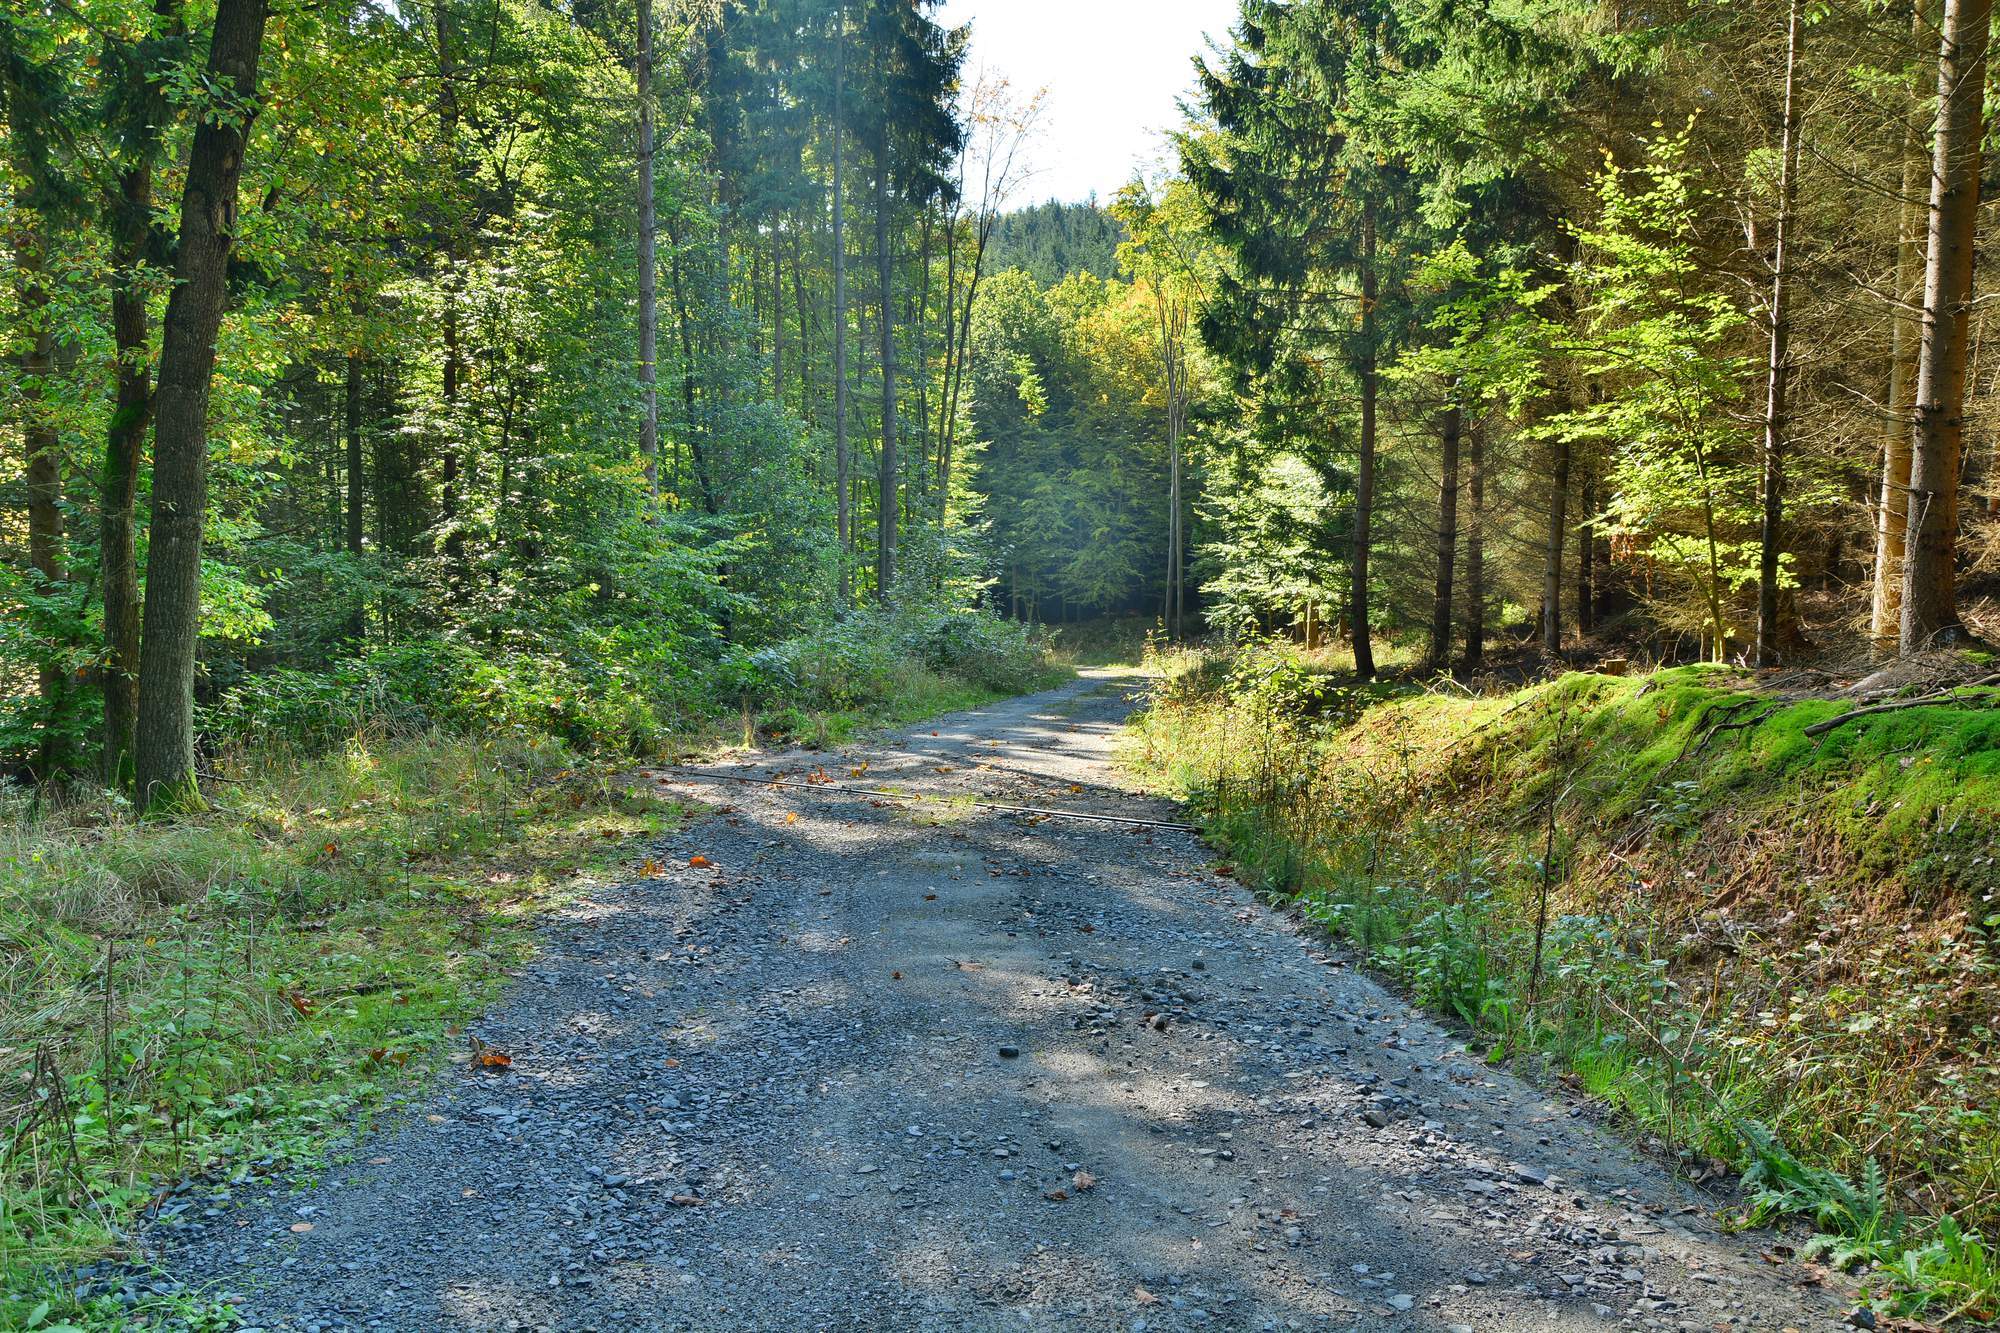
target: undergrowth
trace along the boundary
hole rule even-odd
[[[114,795],[0,788],[0,1328],[126,1327],[146,1319],[228,1328],[234,1319],[176,1298],[157,1310],[127,1305],[111,1283],[78,1277],[79,1265],[133,1259],[133,1228],[195,1187],[314,1163],[437,1060],[531,948],[533,919],[680,815],[619,774],[630,758],[733,741],[737,708],[749,733],[832,744],[867,724],[911,721],[1067,679],[1037,634],[987,615],[876,609],[714,669],[704,708],[669,717],[639,682],[588,681],[560,663],[426,646],[374,653],[323,676],[278,672],[244,681],[202,714],[204,744],[218,755],[203,810],[142,822]]]
[[[618,855],[632,837],[660,831],[675,811],[551,742],[427,737],[372,743],[359,737],[312,763],[262,754],[231,761],[204,813],[144,824],[105,798],[51,804],[22,792],[0,809],[0,1297],[0,1327],[112,1322],[130,1315],[114,1298],[92,1299],[62,1274],[80,1261],[128,1252],[130,1228],[188,1178],[242,1178],[310,1158],[435,1059],[445,1033],[466,1022],[528,951],[531,916]]]
[[[2000,970],[2000,711],[1984,693],[1954,703],[1853,719],[1819,736],[1806,730],[1851,708],[1845,700],[1766,698],[1727,668],[1680,668],[1634,679],[1577,674],[1518,693],[1486,697],[1357,686],[1287,647],[1167,657],[1156,701],[1137,729],[1135,762],[1195,804],[1251,879],[1356,945],[1423,1003],[1480,1033],[1495,1059],[1520,1054],[1548,1064],[1678,1154],[1689,1176],[1744,1175],[1747,1223],[1799,1217],[1818,1231],[1808,1256],[1868,1272],[1867,1285],[1886,1310],[1934,1318],[2000,1315],[2000,1259],[1983,1238],[2000,1232],[2000,1058],[1993,1054]]]

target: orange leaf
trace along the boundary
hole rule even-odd
[[[475,1054],[475,1064],[487,1068],[511,1068],[511,1056],[494,1048],[484,1047]]]
[[[796,823],[799,817],[796,811],[791,812],[787,812],[784,823],[789,824]]]
[[[294,992],[288,991],[284,993],[286,999],[300,1015],[310,1017],[314,1011],[314,1004],[307,996]]]
[[[706,855],[694,855],[689,858],[688,865],[692,868],[712,868],[714,864]]]
[[[1069,1196],[1065,1190],[1059,1188],[1054,1190],[1045,1192],[1044,1198],[1050,1201],[1065,1201]]]

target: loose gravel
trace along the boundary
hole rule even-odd
[[[1834,1297],[1755,1238],[1723,1235],[1707,1200],[1594,1127],[1580,1108],[1496,1070],[1216,869],[1213,856],[1185,832],[996,814],[966,798],[1172,820],[1173,808],[1122,789],[1110,756],[1140,682],[1102,675],[834,755],[790,754],[708,771],[920,791],[940,799],[918,803],[653,775],[714,812],[651,852],[667,870],[591,896],[545,926],[542,951],[476,1030],[513,1060],[504,1072],[456,1069],[410,1111],[307,1185],[257,1189],[154,1228],[159,1262],[187,1287],[235,1298],[247,1325],[268,1330],[1086,1329],[1819,1330],[1845,1326]]]

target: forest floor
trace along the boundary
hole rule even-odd
[[[1728,1236],[1711,1220],[1717,1204],[1596,1127],[1583,1107],[1496,1070],[1355,968],[1316,932],[1258,904],[1190,833],[1123,822],[1179,819],[1173,807],[1129,790],[1113,763],[1117,737],[1142,683],[1129,673],[1091,672],[1072,686],[956,715],[835,754],[793,752],[655,774],[660,789],[712,810],[658,845],[640,875],[566,908],[543,927],[540,951],[474,1031],[492,1056],[467,1061],[314,1180],[240,1186],[152,1230],[155,1257],[186,1291],[231,1303],[246,1324],[271,1330],[989,1328],[1829,1329],[1845,1322],[1821,1271],[1776,1261],[1756,1235]],[[1119,816],[1099,823],[988,811],[972,799]],[[840,793],[837,783],[925,794],[921,803]],[[806,789],[713,778],[782,778]]]

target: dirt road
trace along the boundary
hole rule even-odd
[[[265,1192],[157,1234],[167,1266],[185,1282],[239,1294],[249,1323],[269,1330],[395,1329],[1826,1329],[1844,1326],[1832,1298],[1759,1255],[1769,1238],[1723,1236],[1703,1201],[1593,1127],[1577,1109],[1498,1072],[1214,869],[1214,857],[1187,833],[1006,815],[946,800],[912,804],[731,783],[690,782],[673,790],[723,809],[655,851],[669,871],[599,895],[549,925],[545,949],[479,1031],[513,1056],[511,1072],[454,1072],[417,1108],[304,1191]],[[854,782],[1173,821],[1173,808],[1122,791],[1109,761],[1137,682],[1106,677],[965,714],[838,756],[793,755],[730,772]]]

